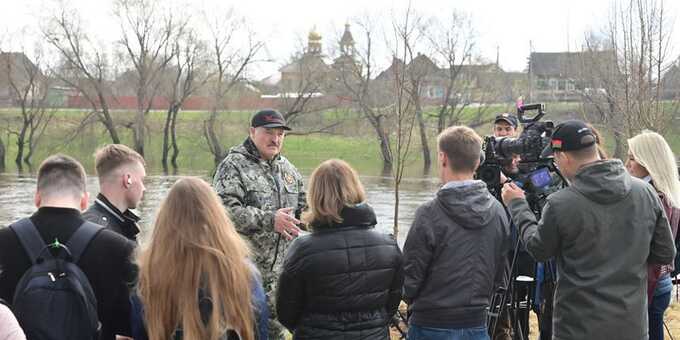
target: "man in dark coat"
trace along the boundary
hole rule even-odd
[[[580,339],[604,339],[639,340],[648,338],[646,280],[648,263],[669,264],[675,257],[675,248],[670,228],[656,193],[652,187],[628,174],[620,160],[599,160],[595,134],[584,122],[573,120],[558,125],[553,133],[551,142],[544,155],[554,154],[556,165],[569,181],[570,186],[551,195],[543,209],[541,220],[537,222],[524,197],[523,191],[512,182],[503,187],[503,199],[511,211],[513,220],[520,230],[520,237],[530,253],[538,262],[555,257],[557,266],[557,282],[554,299],[553,340]]]
[[[133,241],[137,242],[137,236],[140,230],[137,224],[140,218],[131,210],[137,207],[145,191],[144,180],[146,174],[145,169],[145,163],[143,157],[133,150],[123,144],[109,144],[98,150],[95,154],[95,166],[99,181],[100,192],[94,202],[83,215],[84,219],[108,228],[120,234]]]
[[[410,313],[408,338],[412,340],[425,339],[488,339],[486,323],[487,313],[494,288],[494,281],[504,269],[504,260],[511,248],[509,220],[501,204],[488,191],[484,182],[472,179],[480,161],[482,140],[472,129],[461,126],[445,129],[438,137],[438,154],[440,177],[444,184],[434,199],[419,207],[404,246],[404,267],[405,273],[404,294]]]

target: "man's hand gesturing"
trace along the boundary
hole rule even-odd
[[[274,230],[284,236],[287,240],[291,240],[299,234],[301,230],[296,226],[301,222],[291,215],[293,208],[289,207],[290,208],[282,208],[276,211],[274,219]]]

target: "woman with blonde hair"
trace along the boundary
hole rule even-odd
[[[293,339],[354,339],[389,340],[388,325],[400,302],[403,273],[401,252],[392,236],[375,231],[376,217],[372,208],[367,204],[364,189],[355,170],[342,160],[333,159],[324,162],[315,169],[311,176],[307,198],[308,209],[301,218],[311,227],[311,234],[298,237],[289,247],[278,283],[276,306],[278,320],[293,333]]]
[[[680,224],[680,182],[675,157],[670,147],[663,137],[657,133],[649,131],[643,131],[642,133],[628,140],[629,147],[628,158],[625,165],[632,176],[648,181],[657,191],[670,224],[673,237],[677,237],[677,231]],[[674,269],[673,264],[661,266],[657,265],[648,265],[648,302],[649,340],[664,339],[663,315],[670,302],[672,287],[672,282],[670,274]]]
[[[165,340],[170,339],[233,339],[250,340],[267,338],[266,323],[268,312],[262,287],[255,267],[248,262],[249,250],[246,244],[237,233],[218,197],[206,182],[198,178],[179,179],[172,187],[159,209],[149,244],[139,255],[138,299],[133,298],[133,339]]]

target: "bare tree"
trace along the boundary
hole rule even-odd
[[[186,100],[209,81],[210,75],[205,71],[206,53],[205,45],[198,39],[193,31],[188,30],[177,37],[174,43],[174,54],[175,60],[173,65],[169,67],[171,79],[169,84],[169,88],[166,89],[169,106],[167,112],[163,132],[162,156],[161,160],[164,171],[168,172],[168,157],[172,148],[171,164],[177,170],[177,158],[179,154],[179,147],[177,143],[177,135],[176,130],[177,122],[177,118]]]
[[[470,18],[459,11],[453,11],[446,21],[435,20],[433,24],[427,26],[425,35],[428,39],[430,44],[435,52],[435,59],[444,65],[443,76],[443,93],[436,113],[438,134],[448,126],[455,124],[459,122],[463,111],[470,103],[469,99],[464,96],[464,81],[459,80],[463,65],[470,62],[475,43],[475,35]]]
[[[396,238],[399,232],[399,217],[400,187],[410,155],[410,150],[412,143],[412,135],[418,116],[420,92],[420,81],[414,81],[414,72],[405,67],[401,68],[393,68],[393,107],[392,117],[395,121],[394,141],[391,147],[395,156],[393,171],[395,203],[394,212],[394,223],[393,230]],[[413,65],[414,60],[413,41],[417,37],[419,18],[409,3],[407,10],[401,17],[393,17],[392,27],[394,38],[393,54]]]
[[[363,45],[357,48],[358,63],[345,64],[339,73],[340,79],[352,102],[371,125],[374,130],[380,146],[381,157],[383,162],[383,174],[391,173],[393,165],[393,157],[387,123],[387,114],[391,104],[384,101],[382,93],[383,86],[374,81],[375,73],[374,48],[376,30],[374,17],[366,16],[356,22],[361,30]],[[393,65],[400,65],[396,61]]]
[[[163,3],[157,0],[117,0],[115,7],[115,13],[119,21],[121,32],[121,38],[120,43],[133,66],[136,79],[137,110],[134,121],[131,125],[133,132],[134,149],[143,156],[146,134],[146,117],[151,109],[154,97],[158,94],[161,82],[161,76],[174,56],[172,52],[174,38],[179,35],[185,30],[187,23],[187,18],[181,19],[170,11],[162,11]]]
[[[225,151],[216,133],[215,128],[218,116],[224,108],[226,96],[236,85],[243,82],[246,70],[252,64],[256,62],[256,58],[264,46],[263,42],[257,39],[254,33],[246,28],[244,21],[236,17],[232,9],[223,15],[206,16],[206,22],[208,22],[210,34],[210,62],[214,70],[214,77],[210,83],[212,96],[212,105],[209,118],[204,123],[204,135],[214,159],[216,165],[226,156]]]
[[[614,156],[621,158],[625,150],[625,140],[644,128],[664,132],[678,107],[674,105],[663,105],[663,75],[672,62],[669,55],[671,44],[670,28],[662,1],[629,0],[614,2],[608,23],[604,30],[604,38],[592,33],[586,37],[585,50],[580,61],[581,70],[580,91],[584,103],[599,115],[599,121],[612,131],[616,145]]]
[[[47,25],[43,27],[42,33],[46,41],[55,48],[63,62],[55,73],[55,77],[78,92],[91,107],[91,111],[76,130],[76,135],[89,121],[93,116],[104,125],[113,143],[120,143],[118,131],[110,113],[111,92],[107,84],[107,79],[110,75],[110,62],[105,52],[93,42],[82,27],[78,13],[63,5],[47,21]]]
[[[20,110],[21,124],[18,130],[10,130],[12,134],[16,135],[17,154],[15,160],[17,167],[21,169],[24,162],[30,167],[30,162],[36,146],[54,114],[54,110],[49,110],[47,101],[49,86],[49,77],[43,74],[41,67],[43,60],[43,53],[38,47],[34,55],[34,61],[30,60],[24,52],[6,53],[0,52],[0,66],[7,77],[6,81],[9,86],[11,98]]]
[[[406,79],[409,84],[400,84],[395,74],[396,85],[404,89],[408,89],[408,95],[411,95],[410,101],[414,104],[415,114],[419,129],[424,172],[429,173],[431,166],[431,157],[426,125],[423,113],[424,100],[429,88],[433,85],[437,86],[439,82],[439,69],[435,63],[425,54],[416,51],[423,48],[423,44],[418,42],[425,40],[425,32],[424,28],[430,25],[424,17],[410,9],[406,16],[406,20],[402,26],[394,26],[399,29],[399,38],[404,50],[402,57],[406,64]]]

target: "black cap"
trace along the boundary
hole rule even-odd
[[[515,128],[519,127],[518,126],[518,122],[517,118],[513,115],[508,113],[502,113],[498,115],[497,115],[494,121],[494,124],[499,122],[500,121],[504,121],[506,122]]]
[[[597,139],[591,128],[584,122],[577,120],[569,120],[558,125],[553,132],[550,143],[543,151],[542,156],[547,157],[553,154],[553,151],[573,151],[582,149],[590,146],[596,143]]]
[[[252,118],[251,123],[251,127],[279,128],[283,128],[285,130],[292,130],[286,124],[285,118],[278,111],[271,109],[267,109],[257,112]]]

